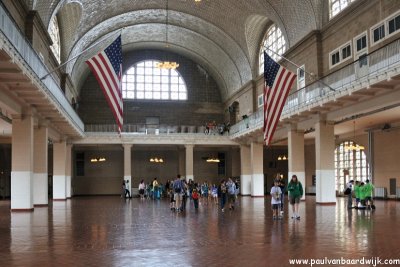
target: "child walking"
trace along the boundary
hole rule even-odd
[[[199,195],[196,189],[193,189],[192,193],[192,197],[194,205],[196,212],[198,209],[199,199]]]
[[[282,192],[280,186],[279,188],[280,183],[279,180],[275,180],[274,182],[274,186],[272,187],[270,192],[271,196],[271,201],[273,213],[273,220],[280,219],[282,219],[282,216],[280,212],[281,202],[281,196]]]

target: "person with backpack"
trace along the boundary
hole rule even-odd
[[[182,211],[181,208],[182,194],[183,188],[183,184],[181,180],[181,176],[178,174],[173,184],[174,195],[175,205],[175,210],[178,212]]]

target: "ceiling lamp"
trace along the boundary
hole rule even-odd
[[[277,159],[279,161],[284,160],[288,160],[288,157],[285,155],[281,156],[280,154]]]
[[[90,162],[94,163],[99,162],[105,162],[106,160],[106,158],[104,157],[94,157],[90,159]]]
[[[344,148],[346,152],[347,151],[357,151],[364,150],[365,148],[364,146],[357,144],[354,143],[354,141],[352,142],[349,142],[349,144],[346,144]],[[355,139],[355,121],[353,121],[353,140],[356,140]]]
[[[173,70],[179,67],[179,65],[177,62],[165,60],[162,62],[160,62],[156,63],[156,67],[162,69],[173,69]],[[168,4],[168,0],[166,2],[166,42],[165,47],[167,48],[169,47],[168,36],[168,27],[169,23],[168,16],[168,9],[169,5]]]
[[[206,159],[206,162],[211,163],[218,163],[221,161],[217,158],[210,157]]]
[[[164,163],[164,160],[161,158],[153,157],[155,158],[150,158],[150,160],[149,161],[153,163]]]

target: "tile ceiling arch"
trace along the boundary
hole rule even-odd
[[[73,45],[77,39],[76,30],[79,26],[81,19],[82,11],[82,7],[80,3],[75,2],[71,2],[66,4],[58,10],[57,17],[59,25],[61,42],[62,43],[61,50],[61,62],[65,62],[71,49]]]
[[[195,17],[175,11],[170,11],[171,16],[169,28],[170,43],[177,48],[177,54],[179,50],[192,51],[197,55],[190,58],[200,57],[212,63],[216,67],[221,68],[220,73],[224,73],[223,78],[225,79],[218,84],[225,84],[229,89],[229,95],[239,88],[245,83],[252,79],[251,67],[246,55],[234,40],[228,36],[222,31],[214,26]],[[124,29],[122,34],[123,38],[123,44],[141,42],[154,42],[158,49],[163,49],[165,40],[165,11],[161,10],[142,10],[120,15],[111,19],[95,27],[76,43],[71,52],[70,59],[98,40],[98,36],[102,36],[106,34],[111,30],[117,30],[128,26],[131,30]],[[73,81],[77,82],[77,74],[81,73],[80,65],[84,65],[84,61],[88,56],[87,55],[79,58],[77,62],[73,61],[67,66],[67,72],[72,74]],[[152,25],[157,28],[153,31],[146,26],[141,28],[144,32],[145,36],[140,32],[135,31],[142,25]],[[153,18],[154,23],[145,23],[149,18]],[[134,28],[128,25],[135,21]],[[101,48],[94,48],[90,50],[97,51]],[[199,43],[202,43],[203,47],[199,47]],[[110,28],[109,25],[114,25],[114,28]],[[176,25],[186,25],[182,27]],[[223,90],[220,94],[224,95]],[[186,45],[187,49],[183,49]]]
[[[221,53],[229,57],[232,65],[230,69],[235,70],[228,75],[223,77],[221,84],[225,84],[229,96],[243,84],[255,77],[257,72],[256,56],[259,51],[259,43],[265,33],[261,26],[265,24],[266,18],[278,25],[282,31],[288,44],[288,48],[300,40],[310,32],[320,26],[320,5],[317,0],[213,0],[196,3],[192,0],[169,0],[170,22],[178,28],[188,30],[192,33],[191,37],[197,36],[208,40],[209,45],[220,47]],[[156,24],[165,23],[165,8],[166,0],[120,0],[116,1],[102,0],[37,0],[36,8],[46,25],[62,6],[71,1],[82,3],[82,20],[76,34],[76,40],[69,54],[69,59],[78,52],[109,33],[125,26],[144,24]],[[265,18],[258,21],[262,24],[253,23],[255,29],[246,26],[249,17],[258,15]],[[175,45],[178,51],[195,51],[194,46],[187,45],[186,49],[178,49],[183,46],[179,43]],[[237,75],[240,81],[234,84],[225,81]],[[213,69],[217,68],[218,57],[209,62]],[[126,16],[125,24],[117,19],[121,16]],[[157,38],[145,42],[157,44]],[[73,67],[68,66],[70,74]],[[199,56],[192,54],[193,58]],[[98,29],[97,33],[92,29]],[[101,24],[103,29],[99,28]],[[128,38],[129,40],[138,41]]]

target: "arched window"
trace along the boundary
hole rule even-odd
[[[363,149],[346,149],[349,147],[358,147],[355,143],[351,141],[345,141],[338,146],[335,150],[335,168],[336,190],[343,193],[346,183],[351,180],[357,181],[364,181],[369,179],[369,165],[367,161],[366,155]]]
[[[348,6],[351,2],[356,1],[354,0],[330,0],[329,11],[329,17],[330,19],[337,15],[338,14]]]
[[[276,61],[280,60],[280,55],[282,55],[286,50],[286,43],[283,35],[281,30],[274,23],[268,30],[262,42],[261,49],[260,47],[259,62],[259,73],[263,73],[264,71],[264,53],[263,55],[264,49],[270,57]]]
[[[59,28],[58,21],[56,15],[54,15],[50,23],[49,28],[49,33],[52,40],[53,41],[53,45],[50,47],[53,52],[54,55],[58,62],[60,63],[61,59],[60,54],[61,53],[60,40]]]
[[[175,70],[160,69],[155,66],[160,61],[152,60],[146,60],[138,63],[131,67],[122,78],[122,92],[123,98],[130,99],[142,99],[165,100],[187,100],[187,90],[185,82],[179,73]]]

